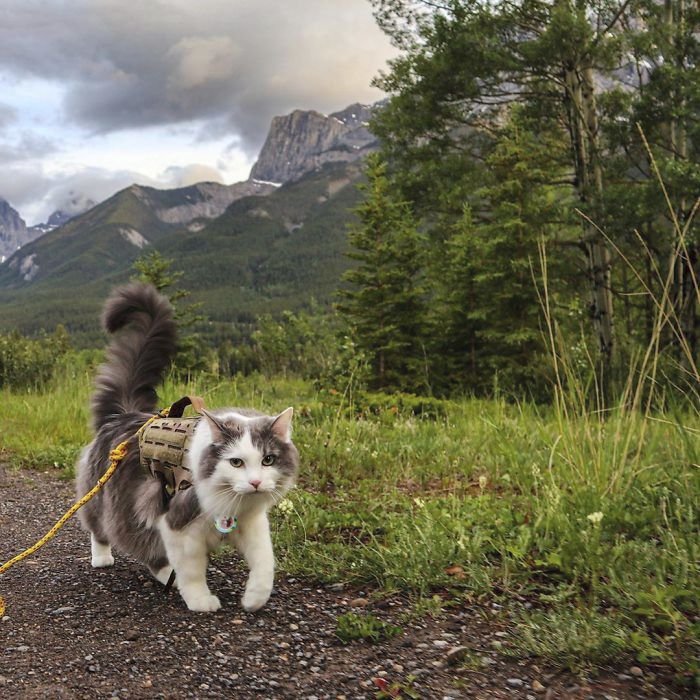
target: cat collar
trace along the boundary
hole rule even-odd
[[[215,519],[214,524],[217,531],[222,534],[227,534],[231,532],[236,529],[238,525],[238,521],[236,516],[231,517],[222,517]]]

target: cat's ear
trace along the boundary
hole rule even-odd
[[[291,424],[293,413],[293,408],[289,407],[275,418],[271,426],[272,433],[278,438],[288,443],[291,439]]]
[[[208,423],[211,430],[213,443],[220,443],[225,441],[227,430],[223,423],[215,416],[202,408],[200,412]]]

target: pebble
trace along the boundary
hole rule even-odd
[[[433,645],[439,648],[443,648],[449,645],[449,642],[445,640],[439,639],[441,640],[433,640]]]
[[[124,637],[126,641],[135,641],[140,638],[140,634],[138,630],[133,628],[128,630],[127,631]]]
[[[629,673],[631,676],[638,677],[642,677],[644,674],[643,670],[638,666],[633,666],[629,668]]]
[[[546,692],[546,687],[538,680],[533,680],[531,687],[534,692],[538,694],[541,694]]]
[[[349,604],[351,608],[352,607],[360,608],[365,607],[369,605],[369,600],[366,598],[356,598],[351,600]]]
[[[518,678],[509,678],[506,680],[506,684],[510,687],[515,688],[519,688],[523,686],[524,685],[524,681],[522,679]]]
[[[74,606],[63,606],[53,610],[51,613],[53,615],[60,615],[69,612],[73,611],[75,608]]]
[[[446,656],[446,660],[449,665],[454,665],[462,661],[467,656],[469,651],[468,647],[464,646],[457,646],[452,648],[447,652]]]
[[[29,651],[29,646],[25,645],[20,645],[22,646],[18,646],[13,650],[23,653]]]
[[[4,676],[0,675],[0,686],[3,686],[7,684],[8,682],[8,678]]]

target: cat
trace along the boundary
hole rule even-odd
[[[224,542],[232,543],[248,563],[249,574],[241,602],[245,611],[258,611],[268,600],[273,587],[274,559],[267,512],[295,483],[299,465],[299,454],[291,439],[292,407],[272,417],[253,410],[233,408],[204,413],[197,424],[183,465],[191,470],[192,487],[177,493],[166,503],[162,483],[141,467],[137,440],[131,442],[127,454],[105,486],[79,512],[81,526],[91,534],[91,565],[96,568],[113,566],[112,546],[145,565],[159,582],[167,583],[174,569],[176,587],[190,611],[214,612],[222,606],[205,581],[209,555]],[[76,485],[79,498],[92,488],[109,466],[109,451],[132,435],[158,410],[156,389],[170,365],[176,348],[176,328],[171,305],[152,285],[133,283],[115,290],[106,303],[101,322],[108,333],[115,334],[108,349],[107,360],[98,373],[92,403],[94,438],[78,459]]]

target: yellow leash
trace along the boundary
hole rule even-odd
[[[69,519],[92,498],[93,498],[111,477],[128,452],[128,444],[134,435],[118,445],[109,453],[110,463],[108,468],[93,488],[74,504],[56,523],[46,534],[33,545],[0,566],[0,576],[14,565],[30,556],[53,538]],[[157,418],[167,417],[169,409],[164,409],[146,421],[135,434],[137,438],[147,426]],[[5,600],[0,595],[0,619],[5,613]]]

